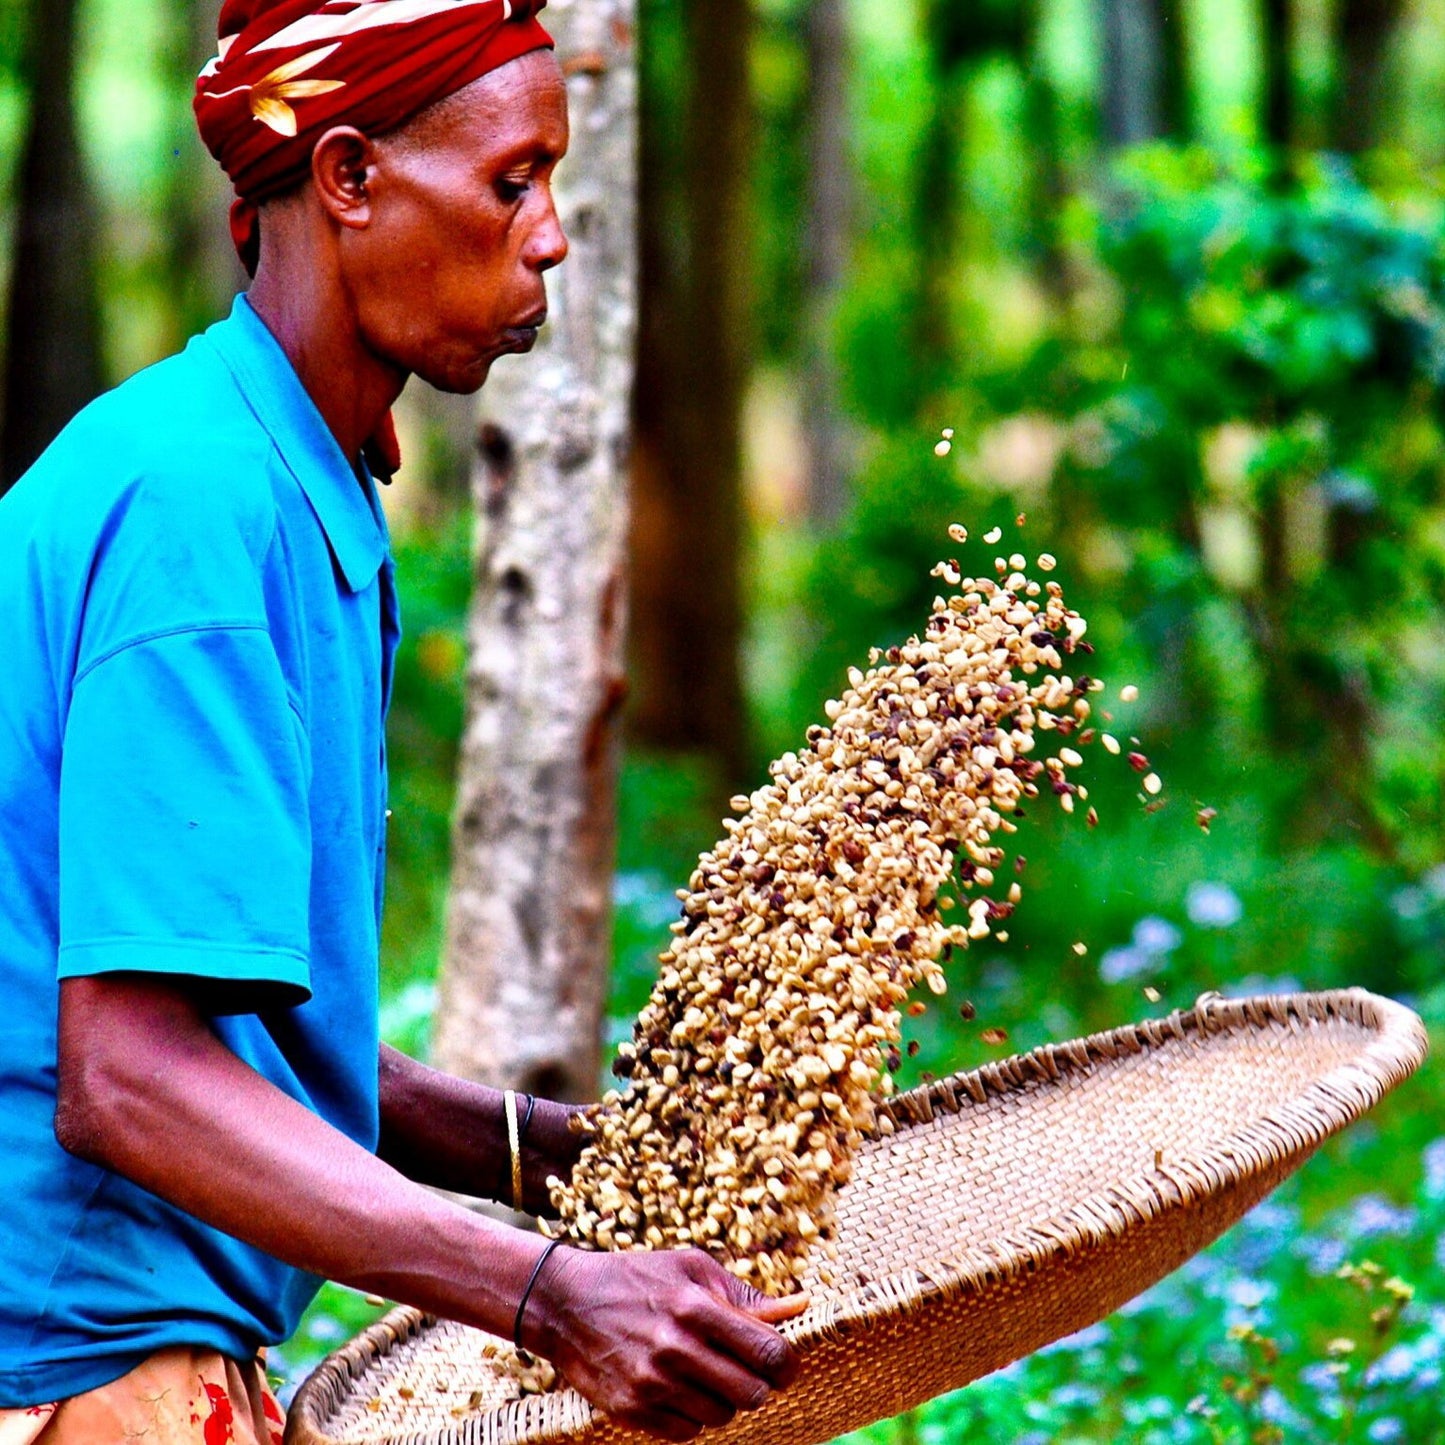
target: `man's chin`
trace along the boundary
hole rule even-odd
[[[446,394],[459,395],[473,395],[481,390],[488,378],[495,358],[489,356],[464,370],[441,372],[418,370],[415,374],[434,389]]]

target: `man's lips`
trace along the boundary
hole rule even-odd
[[[528,350],[535,345],[540,329],[547,321],[547,312],[542,310],[507,328],[502,335],[513,349]]]

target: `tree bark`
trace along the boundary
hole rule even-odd
[[[1361,153],[1378,142],[1386,99],[1385,84],[1390,48],[1405,14],[1404,0],[1340,0],[1334,16],[1337,77],[1333,95],[1331,143],[1347,153]]]
[[[849,423],[842,409],[840,372],[834,341],[835,316],[849,266],[853,205],[853,173],[849,143],[851,132],[849,107],[850,41],[844,0],[811,0],[807,16],[808,136],[807,286],[803,370],[803,421],[807,446],[809,513],[815,522],[826,527],[836,522],[846,509],[852,461]]]
[[[1261,134],[1266,143],[1282,150],[1293,145],[1297,126],[1297,102],[1294,71],[1296,20],[1293,0],[1263,0],[1262,11],[1263,49],[1263,76],[1261,106]]]
[[[0,495],[19,478],[77,411],[100,391],[103,383],[96,269],[96,220],[79,145],[74,98],[77,0],[50,0],[43,9],[34,3],[29,28],[31,51],[28,59],[29,125],[19,169],[15,240],[8,315],[0,460]]]
[[[1189,141],[1195,130],[1193,95],[1190,72],[1190,41],[1187,9],[1184,0],[1154,0],[1160,34],[1161,68],[1161,134],[1177,141]]]
[[[183,344],[186,338],[225,315],[236,293],[249,283],[230,237],[227,218],[233,192],[228,179],[205,148],[195,124],[191,101],[195,76],[216,51],[220,0],[166,0],[162,11],[168,73],[175,77],[168,92],[167,127],[175,136],[172,147],[178,154],[165,199],[168,220],[165,264],[173,283],[168,296],[171,312],[173,346]]]
[[[680,109],[668,114],[660,86],[650,83],[644,95],[641,337],[637,386],[636,526],[633,538],[636,696],[631,725],[639,740],[663,748],[701,752],[716,761],[725,791],[741,785],[750,770],[741,668],[742,422],[751,277],[748,169],[751,114],[748,60],[751,24],[748,0],[685,0],[681,14],[658,17],[675,28],[676,72],[649,62],[649,69],[687,90]]]
[[[555,179],[559,210],[573,247],[567,263],[549,279],[552,318],[534,358],[500,363],[484,394],[475,495],[479,524],[475,593],[469,623],[468,697],[454,828],[454,868],[434,1052],[440,1067],[469,1078],[571,1100],[596,1098],[609,956],[617,723],[622,694],[629,409],[635,317],[635,97],[631,0],[577,0],[550,19],[570,88],[573,150]]]
[[[1024,89],[1023,129],[1033,169],[1029,190],[1029,251],[1041,287],[1061,308],[1066,306],[1075,287],[1060,223],[1066,210],[1069,188],[1065,167],[1058,95],[1040,52],[1043,0],[1028,0],[1022,11],[1024,27],[1015,59]]]
[[[1187,52],[1182,7],[1178,0],[1101,0],[1102,61],[1102,130],[1107,146],[1119,148],[1186,132],[1188,124]]]
[[[953,321],[953,277],[958,256],[965,204],[960,172],[967,136],[965,113],[967,81],[986,36],[975,37],[966,22],[968,18],[948,0],[926,0],[923,12],[923,29],[928,51],[930,108],[921,131],[914,167],[912,221],[916,276],[911,327],[915,393],[924,399],[934,395],[952,368],[957,352]]]

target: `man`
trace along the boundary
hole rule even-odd
[[[601,1408],[668,1439],[685,1439],[788,1383],[797,1362],[771,1322],[794,1307],[760,1298],[696,1251],[612,1256],[557,1249],[449,1203],[424,1185],[510,1199],[513,1169],[501,1095],[442,1076],[377,1045],[377,926],[386,806],[382,727],[397,629],[387,537],[371,476],[392,448],[388,411],[410,373],[451,392],[475,392],[497,356],[529,349],[545,316],[544,273],[567,253],[549,185],[568,143],[565,86],[531,0],[226,0],[218,59],[202,74],[196,108],[204,136],[238,189],[232,229],[255,280],[226,322],[84,411],[0,504],[0,616],[5,617],[6,685],[0,692],[0,1151],[8,1195],[0,1231],[0,1443],[278,1441],[281,1420],[257,1357],[289,1332],[323,1276],[482,1327],[550,1357]],[[524,1199],[541,1208],[546,1178],[576,1157],[565,1107],[538,1101],[520,1145]]]

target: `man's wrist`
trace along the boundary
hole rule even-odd
[[[576,1251],[560,1240],[550,1240],[539,1251],[528,1283],[519,1299],[513,1338],[518,1347],[553,1360],[565,1330],[571,1257]]]
[[[579,1111],[578,1107],[538,1097],[529,1127],[522,1140],[522,1163],[524,1182],[524,1196],[532,1213],[546,1212],[550,1206],[550,1195],[546,1181],[553,1176],[569,1178],[584,1141],[572,1128],[570,1120]]]

